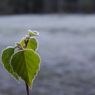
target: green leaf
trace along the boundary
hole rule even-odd
[[[37,49],[38,45],[38,43],[36,39],[34,38],[30,38],[30,41],[28,42],[27,49],[33,49],[35,51]]]
[[[38,47],[38,43],[36,39],[34,38],[30,38],[30,39],[27,45],[26,49],[31,49],[35,51],[36,51],[36,50]],[[20,43],[23,48],[24,45],[24,40],[26,40],[26,38],[23,38]]]
[[[26,38],[22,38],[22,41],[21,39],[20,43],[23,48],[25,42],[23,42],[27,39]]]
[[[30,36],[38,36],[40,34],[36,31],[34,31],[28,30],[29,37]]]
[[[26,49],[22,50],[14,54],[11,59],[11,64],[13,68],[14,72],[16,72],[31,88],[32,86],[32,84],[33,80],[39,69],[40,58],[33,50],[29,49]]]
[[[2,55],[1,59],[5,69],[18,81],[19,81],[19,79],[18,75],[14,72],[13,71],[13,70],[10,64],[10,59],[13,54],[14,54],[14,49],[16,48],[12,47],[9,47],[7,48],[2,51]]]

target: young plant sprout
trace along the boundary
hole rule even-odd
[[[26,85],[27,93],[27,95],[29,95],[29,88],[27,87],[30,87],[31,89],[33,81],[35,77],[36,76],[38,71],[40,67],[40,61],[41,61],[40,57],[36,52],[36,51],[38,47],[38,42],[36,38],[33,38],[33,36],[38,36],[39,34],[38,32],[29,30],[28,33],[28,35],[21,40],[21,41],[15,44],[17,45],[13,47],[13,46],[8,47],[2,51],[2,55],[1,57],[2,63],[4,67],[14,78],[15,79],[19,82],[20,82],[20,78],[25,81]],[[16,49],[18,50],[15,50]]]

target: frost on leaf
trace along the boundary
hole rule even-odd
[[[11,59],[11,64],[13,68],[14,72],[16,72],[29,86],[32,87],[32,83],[34,78],[35,78],[35,76],[37,73],[40,67],[39,65],[40,63],[40,56],[39,58],[38,54],[36,54],[33,50],[29,49],[26,49],[22,50],[14,54]]]
[[[16,48],[12,47],[9,47],[7,48],[2,51],[2,55],[1,60],[2,58],[2,63],[5,69],[18,81],[19,81],[19,77],[18,76],[13,70],[10,64],[10,60],[13,54],[14,54],[14,49]]]

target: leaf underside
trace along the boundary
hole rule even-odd
[[[2,51],[2,57],[1,57],[3,65],[6,70],[18,81],[19,81],[19,77],[18,76],[13,70],[10,64],[10,59],[11,57],[14,53],[14,47],[9,47],[5,49]]]
[[[14,54],[11,59],[11,64],[13,68],[14,72],[16,72],[29,86],[32,87],[32,82],[35,77],[35,76],[37,73],[40,67],[39,68],[40,58],[33,50],[29,49],[25,49],[23,50],[22,50]]]

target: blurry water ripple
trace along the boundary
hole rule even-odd
[[[34,22],[36,28],[40,34],[37,38],[39,42],[39,48],[37,51],[41,57],[42,60],[41,65],[41,70],[40,70],[38,75],[35,80],[31,92],[34,95],[95,95],[95,89],[94,91],[95,85],[95,36],[95,32],[94,25],[90,26],[91,22],[93,24],[91,21],[94,16],[90,17],[88,16],[84,16],[86,17],[85,19],[84,26],[83,26],[82,21],[84,17],[74,16],[75,17],[71,16],[64,17],[66,18],[61,17],[61,19],[57,16],[53,17],[55,18],[51,17],[54,21],[56,18],[60,20],[62,25],[62,20],[63,20],[68,18],[70,23],[66,23],[66,20],[65,21],[65,23],[63,23],[63,27],[61,24],[61,28],[56,26],[47,27],[47,29],[40,28],[40,26],[36,27],[36,25]],[[9,45],[13,45],[14,47],[15,43],[13,42],[17,42],[20,41],[23,36],[27,33],[22,27],[25,24],[23,24],[20,29],[20,24],[24,23],[20,18],[22,17],[17,16],[19,17],[14,17],[12,18],[15,22],[18,18],[20,23],[18,26],[18,24],[11,29],[11,23],[8,28],[8,26],[7,25],[6,31],[1,28],[2,32],[0,34],[0,53],[3,48],[5,48]],[[0,64],[0,95],[12,95],[23,94],[25,95],[25,87],[23,81],[21,81],[21,85],[18,84],[3,68],[2,64]],[[50,19],[50,17],[46,18],[47,17],[43,17],[44,21],[46,21]],[[70,25],[74,19],[78,21],[73,22],[74,25],[76,25],[76,26]],[[22,19],[26,18],[25,20],[30,19],[26,15],[24,18],[24,15]],[[6,20],[12,22],[12,20],[10,20],[7,16]],[[28,24],[25,29],[29,27],[30,23],[26,22]],[[88,26],[88,22],[87,24],[85,23],[90,21],[89,25],[89,29]],[[36,16],[34,20],[38,20],[38,16],[37,18]],[[39,20],[43,20],[40,17]],[[78,24],[79,26],[79,28],[78,29]],[[81,27],[83,28],[79,29]],[[81,20],[78,19],[80,18]]]

